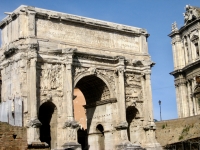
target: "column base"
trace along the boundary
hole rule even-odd
[[[63,150],[64,150],[69,148],[75,150],[81,150],[81,144],[74,142],[69,142],[65,143],[63,146],[62,144]]]
[[[139,145],[137,144],[133,144],[129,141],[125,141],[121,143],[117,145],[116,144],[116,149],[119,150],[146,150],[144,149]]]
[[[49,150],[49,145],[47,143],[43,142],[33,142],[30,144],[28,144],[28,150],[35,150],[38,149],[36,150],[40,149],[45,150]]]

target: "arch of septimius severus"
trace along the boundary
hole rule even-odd
[[[5,103],[16,99],[21,100],[23,104],[21,124],[27,127],[27,143],[33,147],[38,145],[42,142],[54,149],[81,149],[99,150],[130,149],[140,149],[145,148],[149,150],[161,149],[155,138],[155,125],[153,121],[152,103],[151,82],[150,77],[153,64],[148,53],[147,42],[148,34],[146,30],[139,28],[122,25],[53,11],[27,6],[21,6],[3,19],[0,25],[2,37],[2,45],[0,51],[0,65],[2,82],[1,101]],[[87,125],[86,134],[82,135],[77,134],[81,124],[74,119],[73,96],[74,88],[78,88],[83,93],[86,103],[84,107],[86,111]],[[10,119],[17,117],[19,117],[14,115]],[[77,140],[82,136],[81,141]]]

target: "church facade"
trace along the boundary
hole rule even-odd
[[[200,114],[200,66],[199,68],[200,60],[200,8],[186,5],[186,10],[184,14],[184,25],[179,29],[177,28],[176,23],[172,23],[172,30],[169,35],[172,40],[172,44],[174,64],[174,71],[169,74],[174,75],[175,81],[174,79],[176,90],[176,97],[177,101],[178,117],[180,118],[192,116]]]

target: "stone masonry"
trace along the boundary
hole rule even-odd
[[[145,29],[92,19],[28,6],[20,6],[0,22],[0,26],[2,35],[2,45],[0,51],[0,65],[2,81],[2,101],[5,102],[11,100],[21,100],[23,104],[23,114],[22,126],[27,128],[27,142],[29,146],[37,146],[43,143],[53,150],[70,149],[78,150],[82,149],[99,150],[135,149],[160,150],[160,145],[155,138],[155,125],[153,121],[152,93],[151,88],[151,67],[154,65],[148,52],[148,46],[147,39],[149,35]],[[85,105],[82,104],[84,109],[87,125],[87,129],[81,130],[81,121],[74,120],[78,117],[74,115],[74,89],[79,89],[85,97]]]

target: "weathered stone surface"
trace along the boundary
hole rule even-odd
[[[0,23],[0,27],[2,30],[2,45],[0,53],[1,57],[0,62],[2,81],[2,97],[3,101],[16,98],[23,100],[23,126],[27,126],[27,142],[29,146],[36,147],[48,144],[51,149],[66,149],[64,148],[81,149],[88,148],[98,150],[110,150],[120,146],[124,149],[161,149],[155,138],[155,128],[153,122],[151,84],[150,74],[153,63],[148,53],[147,39],[149,35],[146,30],[139,28],[122,25],[98,20],[56,12],[28,6],[20,6]],[[85,118],[87,118],[87,129],[79,129],[82,125],[74,118],[73,94],[76,87],[83,93],[85,100]]]
[[[177,119],[169,120],[164,121],[156,122],[156,138],[157,140],[163,147],[174,143],[178,143],[184,141],[188,141],[186,140],[193,139],[199,137],[200,133],[199,127],[200,121],[200,116],[198,115],[196,116],[194,116],[185,118],[181,118]]]

